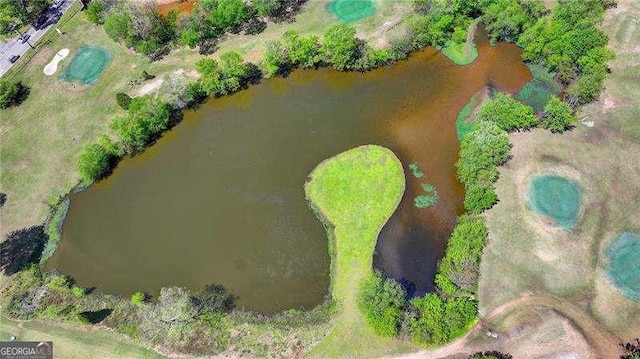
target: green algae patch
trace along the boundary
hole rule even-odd
[[[458,140],[461,142],[467,134],[471,132],[475,127],[474,123],[469,121],[474,108],[480,104],[482,95],[481,96],[482,90],[472,96],[470,100],[461,110],[458,114],[456,120],[456,132]]]
[[[531,183],[529,204],[531,209],[535,212],[549,217],[554,220],[555,224],[559,227],[570,231],[575,223],[579,212],[580,202],[580,190],[578,184],[574,181],[558,176],[536,176]]]
[[[333,14],[341,21],[349,23],[352,23],[371,16],[375,15],[375,7],[372,0],[335,0],[329,2],[326,6],[327,11]]]
[[[109,63],[111,59],[111,55],[106,48],[94,46],[86,46],[81,48],[80,48],[69,64],[60,75],[62,79],[69,82],[77,81],[84,85],[94,84],[100,75]]]
[[[544,107],[553,95],[559,94],[562,90],[562,86],[555,80],[554,75],[547,70],[544,66],[537,64],[529,64],[528,66],[533,76],[533,79],[525,84],[515,96],[516,99],[531,106],[535,112],[539,112],[543,111]]]
[[[305,186],[305,193],[311,207],[325,227],[329,238],[329,251],[331,258],[331,295],[338,304],[340,312],[336,320],[336,325],[328,336],[311,351],[310,356],[323,357],[336,357],[349,353],[355,356],[369,357],[397,350],[398,346],[407,346],[412,344],[398,343],[392,338],[378,337],[366,324],[364,316],[357,307],[357,295],[360,282],[372,273],[372,260],[379,232],[398,206],[405,189],[405,181],[403,167],[398,158],[388,149],[373,145],[366,145],[344,152],[324,161],[313,170]]]
[[[462,66],[471,64],[478,56],[478,52],[477,48],[474,43],[457,43],[452,41],[448,41],[442,49],[442,53],[457,65],[461,65]]]
[[[625,232],[604,251],[610,261],[605,271],[608,277],[625,296],[636,301],[640,301],[640,236],[629,232]]]

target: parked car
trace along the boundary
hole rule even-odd
[[[52,6],[57,9],[59,9],[61,7],[65,0],[56,0],[54,1]]]
[[[23,44],[27,42],[30,37],[30,35],[29,35],[25,33],[26,34],[24,34],[19,37],[19,41]]]
[[[19,59],[20,55],[11,55],[9,58],[9,62],[13,64],[14,63]]]

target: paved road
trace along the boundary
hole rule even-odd
[[[32,27],[25,33],[29,35],[28,43],[21,44],[18,40],[18,35],[14,38],[4,42],[5,43],[0,44],[0,76],[4,75],[14,64],[9,62],[9,57],[13,55],[18,55],[22,56],[26,51],[30,49],[30,44],[34,44],[49,30],[56,31],[52,29],[57,25],[52,21],[57,11],[60,11],[60,16],[66,12],[76,0],[66,0],[58,10],[52,8],[48,9],[47,14],[49,18],[48,25],[40,30],[37,30]]]

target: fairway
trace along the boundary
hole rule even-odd
[[[607,248],[605,252],[610,262],[606,269],[607,275],[624,295],[635,300],[640,300],[640,236],[629,232],[625,232],[614,242]]]
[[[327,3],[327,11],[335,15],[340,21],[351,23],[371,16],[375,14],[375,8],[372,0],[335,0]]]
[[[557,176],[538,176],[534,178],[530,188],[530,206],[533,211],[552,218],[557,226],[567,230],[571,230],[578,215],[580,203],[580,191],[576,182]]]
[[[87,46],[79,49],[69,65],[64,70],[61,75],[62,79],[69,82],[77,81],[84,85],[92,84],[96,82],[99,76],[111,60],[111,56],[107,49],[101,47]]]

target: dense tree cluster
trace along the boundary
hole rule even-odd
[[[518,40],[524,48],[523,60],[542,63],[549,69],[557,72],[557,77],[569,86],[570,103],[574,106],[589,102],[597,98],[603,85],[607,69],[606,62],[614,57],[613,52],[605,47],[608,41],[607,36],[597,28],[603,18],[605,7],[611,5],[611,1],[601,0],[569,1],[560,1],[552,10],[550,16],[542,17],[522,33]]]
[[[121,140],[121,145],[127,153],[133,153],[143,150],[152,140],[169,127],[171,111],[168,105],[161,101],[149,95],[138,97],[132,99],[126,115],[119,117],[112,121],[111,127]]]
[[[29,24],[35,24],[37,20],[47,9],[51,5],[51,1],[47,0],[0,0],[0,34],[7,34],[13,31],[12,26],[19,26]]]
[[[532,108],[514,99],[503,93],[497,93],[494,98],[484,103],[481,107],[476,118],[477,121],[488,121],[493,122],[499,126],[502,130],[510,132],[517,130],[525,130],[537,126],[538,120],[535,115]]]
[[[494,189],[494,183],[498,177],[497,167],[506,162],[510,155],[510,146],[507,133],[494,123],[490,121],[478,121],[473,131],[468,134],[462,141],[458,160],[456,164],[458,177],[465,186],[466,190],[464,204],[466,209],[473,213],[479,213],[493,206],[497,201],[497,196]]]
[[[174,40],[176,36],[177,16],[177,12],[170,12],[167,17],[162,16],[158,11],[153,2],[141,3],[126,1],[119,1],[115,6],[108,9],[106,15],[99,14],[98,19],[104,16],[104,28],[108,35],[115,41],[121,41],[127,46],[135,48],[136,51],[147,55],[151,54]],[[89,18],[93,20],[93,15]]]
[[[405,291],[402,286],[392,279],[386,278],[376,270],[373,274],[363,280],[360,287],[360,291],[358,299],[358,305],[365,315],[367,323],[377,334],[385,336],[395,336],[398,331],[399,324],[405,304]]]

